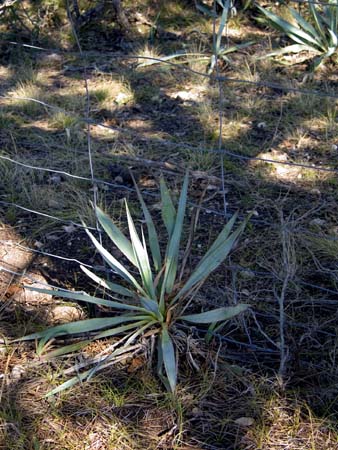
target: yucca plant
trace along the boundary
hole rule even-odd
[[[321,12],[316,5],[309,0],[308,4],[309,20],[307,20],[299,13],[294,9],[290,7],[287,8],[293,19],[293,23],[258,5],[257,7],[265,17],[270,25],[277,30],[286,34],[290,39],[297,43],[268,54],[267,56],[275,56],[305,51],[309,52],[308,59],[313,58],[313,54],[317,55],[314,60],[313,68],[316,69],[327,58],[328,58],[338,51],[338,9],[336,0],[328,0],[326,5],[322,7]]]
[[[223,307],[199,313],[185,314],[188,303],[206,279],[225,259],[245,227],[247,219],[233,231],[237,217],[237,213],[232,217],[206,253],[186,280],[182,282],[184,266],[179,268],[180,243],[182,236],[187,199],[188,183],[188,174],[186,174],[176,210],[170,193],[163,178],[160,179],[162,217],[167,233],[167,244],[163,258],[158,234],[151,216],[139,189],[135,183],[139,200],[142,208],[147,230],[148,246],[143,228],[138,232],[126,201],[125,204],[130,240],[126,236],[100,208],[96,208],[97,217],[103,229],[128,262],[124,263],[117,260],[94,236],[87,228],[87,233],[95,247],[115,275],[126,282],[122,285],[100,277],[81,265],[82,270],[109,295],[104,298],[88,295],[88,293],[58,290],[33,289],[40,292],[111,308],[113,313],[110,317],[94,318],[60,325],[25,336],[19,340],[39,339],[38,352],[42,350],[49,340],[56,337],[77,334],[94,333],[80,342],[62,347],[48,353],[46,357],[53,357],[80,350],[94,340],[118,335],[122,335],[119,346],[97,366],[67,381],[53,390],[48,395],[54,394],[90,377],[110,360],[123,353],[128,346],[146,331],[157,338],[158,357],[157,366],[159,376],[170,391],[175,392],[177,376],[177,362],[175,346],[175,331],[182,322],[190,324],[213,324],[225,321],[246,310],[249,306],[244,304],[228,307]],[[133,266],[138,275],[134,276],[129,266]]]
[[[205,60],[209,60],[208,69],[208,73],[211,74],[214,69],[218,59],[222,60],[230,64],[230,60],[227,55],[248,47],[254,44],[256,42],[252,41],[231,46],[227,46],[222,45],[222,38],[230,16],[236,15],[236,9],[233,0],[215,0],[218,9],[208,7],[203,3],[196,3],[196,8],[214,20],[219,19],[218,31],[215,30],[213,46],[211,54],[191,52],[183,52],[179,51],[174,54],[162,57],[157,60],[148,60],[145,62],[138,65],[139,68],[157,64],[175,59],[184,58],[197,57],[200,61]],[[217,11],[222,11],[219,16]],[[186,59],[185,62],[190,61]]]

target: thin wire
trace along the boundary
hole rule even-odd
[[[183,148],[189,149],[190,151],[211,153],[228,155],[237,159],[240,159],[248,161],[260,161],[275,164],[293,166],[308,169],[334,173],[338,173],[338,169],[306,164],[302,163],[298,163],[286,161],[282,161],[266,158],[256,157],[243,155],[230,151],[226,149],[211,149],[194,147],[184,143],[170,143],[170,141],[165,140],[161,140],[164,144],[173,146]],[[133,131],[111,126],[89,120],[90,123],[99,126],[109,129],[126,133],[132,132],[133,134],[137,134]],[[10,162],[10,158],[6,157],[0,155],[0,158],[9,160]],[[43,103],[34,99],[28,99],[34,102]],[[94,182],[98,182],[98,179],[94,178]],[[17,98],[26,99],[23,97],[19,97]],[[85,122],[86,118],[81,120]],[[46,106],[50,106],[51,105],[43,104]],[[0,98],[4,98],[4,97],[0,95]],[[47,169],[43,169],[43,170],[51,171]],[[55,169],[54,172],[58,172]],[[10,97],[5,97],[6,98],[12,98]],[[11,160],[13,162],[15,160]]]
[[[305,95],[315,95],[321,97],[338,99],[338,95],[331,94],[327,92],[316,91],[284,86],[280,84],[272,82],[254,81],[223,76],[218,77],[197,71],[189,67],[174,63],[170,61],[159,58],[139,55],[118,55],[112,52],[103,52],[83,51],[81,55],[94,56],[108,56],[113,59],[138,60],[140,59],[153,61],[166,64],[186,72],[189,72],[214,81],[220,81],[232,83],[241,83],[261,87],[266,87],[271,89],[297,93]],[[72,55],[78,55],[78,52],[67,52],[56,49],[46,49],[45,51],[59,54]],[[12,45],[14,43],[10,41],[1,41]]]
[[[96,228],[91,227],[82,225],[71,220],[67,220],[45,213],[27,208],[12,202],[7,202],[0,200],[0,204],[11,207],[12,206],[25,211],[31,213],[45,217],[52,219],[55,221],[70,224],[68,225],[73,225],[79,228],[81,228],[87,230],[91,230],[96,231]]]

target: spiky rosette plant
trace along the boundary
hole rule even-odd
[[[95,247],[116,276],[124,280],[122,285],[100,277],[85,267],[81,266],[82,270],[109,295],[104,298],[89,295],[84,292],[57,290],[33,289],[39,292],[111,308],[113,313],[110,317],[94,318],[60,325],[25,336],[21,340],[40,339],[37,351],[41,351],[49,340],[61,336],[91,334],[91,336],[79,342],[62,347],[50,352],[47,356],[52,357],[80,350],[94,340],[118,335],[122,335],[119,346],[98,365],[67,381],[53,390],[48,395],[54,394],[63,390],[81,380],[88,379],[108,362],[124,352],[128,346],[147,330],[152,335],[157,337],[157,362],[158,374],[171,392],[175,391],[177,379],[177,363],[174,328],[183,322],[190,324],[213,324],[230,319],[247,309],[248,305],[244,304],[228,307],[223,307],[199,313],[185,314],[187,303],[198,290],[209,275],[224,261],[245,227],[246,220],[233,231],[237,217],[237,213],[232,217],[206,253],[186,280],[181,281],[183,271],[179,269],[179,255],[187,200],[188,182],[188,174],[186,174],[176,209],[164,179],[160,180],[162,217],[167,233],[167,245],[163,256],[159,242],[159,237],[149,211],[137,186],[136,189],[146,223],[148,246],[143,228],[138,233],[127,202],[125,202],[129,233],[129,240],[125,235],[101,209],[97,207],[96,212],[100,225],[114,244],[121,252],[129,263],[123,263],[118,260],[86,229],[87,233]],[[139,276],[132,275],[131,266],[135,269]]]
[[[258,5],[256,5],[259,10],[265,17],[269,25],[281,32],[286,34],[295,44],[283,48],[270,53],[264,57],[272,56],[276,56],[306,51],[309,55],[307,59],[309,59],[316,55],[313,62],[313,70],[317,69],[322,63],[326,59],[337,53],[338,47],[338,9],[336,0],[328,0],[321,9],[312,1],[308,1],[308,13],[306,18],[294,9],[290,7],[286,8],[293,19],[290,21],[286,20],[269,10]]]

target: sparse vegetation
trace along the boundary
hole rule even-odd
[[[322,61],[313,73],[308,71],[326,52],[308,50],[267,59],[263,57],[292,43],[286,33],[258,23],[255,12],[236,4],[237,14],[221,26],[222,2],[214,19],[212,1],[202,0],[208,13],[189,0],[122,2],[130,26],[123,30],[114,14],[91,16],[75,27],[83,53],[79,54],[76,39],[63,1],[9,2],[0,7],[1,53],[0,70],[0,449],[89,450],[199,449],[272,450],[276,448],[329,450],[338,448],[336,386],[338,381],[337,362],[337,176],[338,164],[337,143],[336,53]],[[109,307],[64,299],[24,288],[27,284],[44,290],[49,283],[57,290],[90,292],[93,296],[109,300],[109,295],[79,269],[79,262],[95,274],[106,273],[99,252],[94,253],[79,216],[98,238],[95,214],[90,202],[94,200],[124,234],[129,231],[124,201],[126,197],[136,229],[147,228],[130,173],[131,168],[155,226],[162,256],[167,244],[166,229],[161,220],[160,180],[163,173],[176,205],[186,170],[190,172],[186,214],[195,225],[193,241],[189,241],[191,229],[187,220],[182,230],[183,249],[177,257],[183,263],[185,244],[192,248],[181,280],[186,281],[236,210],[241,222],[250,211],[255,211],[228,259],[211,274],[192,301],[190,314],[250,303],[247,313],[208,330],[203,324],[173,323],[170,330],[179,358],[179,382],[173,397],[154,376],[156,356],[155,337],[141,333],[133,348],[85,382],[44,399],[46,394],[89,368],[95,366],[95,358],[106,358],[124,335],[94,340],[77,352],[50,359],[51,352],[92,339],[93,333],[58,336],[45,343],[42,354],[36,357],[37,343],[15,339],[68,323],[76,309],[82,322],[112,317]],[[309,8],[313,6],[321,17],[325,17],[324,5],[290,5],[319,34]],[[306,33],[287,7],[269,4],[263,6]],[[219,50],[236,49],[226,60],[219,57],[212,73],[207,74],[219,29]],[[103,232],[102,244],[119,262],[121,254]],[[161,57],[180,54],[161,64],[148,64],[137,56]],[[78,0],[81,15],[85,15],[96,3]],[[127,261],[124,266],[134,276],[138,269]],[[118,283],[116,274],[105,282]],[[333,15],[338,8],[331,4]]]

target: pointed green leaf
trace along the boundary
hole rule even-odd
[[[119,249],[129,260],[131,262],[136,266],[136,263],[131,243],[115,224],[113,222],[110,217],[103,212],[99,207],[96,207],[96,214],[99,221],[101,225],[109,237],[113,242]]]
[[[318,34],[316,30],[309,22],[304,19],[302,15],[297,12],[294,8],[290,7],[287,8],[300,26],[304,30],[311,35],[315,39],[319,41],[320,40],[320,36]]]
[[[177,372],[175,352],[174,346],[172,341],[169,335],[166,325],[163,325],[161,336],[161,347],[163,358],[164,365],[166,372],[171,391],[175,392],[176,385],[177,379]]]
[[[142,195],[139,188],[138,188],[137,184],[133,178],[135,188],[140,202],[142,207],[143,213],[146,223],[148,232],[149,242],[150,248],[155,269],[157,272],[161,266],[161,255],[158,237],[153,220],[147,207],[145,203]]]
[[[247,310],[251,306],[247,304],[239,304],[235,306],[218,308],[213,310],[201,313],[182,316],[179,318],[182,320],[187,321],[192,323],[207,324],[213,323],[230,319]]]
[[[127,202],[126,203],[126,208],[129,231],[136,261],[138,269],[140,273],[145,291],[151,298],[155,298],[156,296],[153,282],[153,278],[146,246],[143,245],[138,235],[132,218],[130,212]]]
[[[140,318],[137,316],[131,316],[126,315],[122,316],[99,318],[87,319],[79,321],[67,323],[55,326],[42,331],[27,335],[16,340],[20,341],[29,340],[42,338],[43,339],[47,337],[49,339],[61,336],[81,333],[85,333],[98,330],[109,327],[109,326],[127,322],[135,321]]]
[[[246,226],[247,220],[245,221],[229,236],[228,235],[237,216],[233,216],[209,250],[197,266],[188,280],[173,300],[174,303],[176,301],[185,294],[198,283],[209,276],[212,271],[213,271],[223,262],[230,252],[235,242]]]
[[[161,200],[161,204],[162,204],[161,208],[162,218],[167,230],[169,238],[170,239],[174,228],[176,217],[176,212],[170,193],[162,175],[160,179]]]
[[[123,278],[135,287],[141,293],[145,294],[144,290],[136,280],[121,263],[102,246],[88,229],[85,230],[99,252],[104,259],[114,271],[115,271]]]
[[[130,291],[122,286],[118,285],[119,284],[112,283],[99,277],[94,273],[84,266],[80,264],[80,267],[87,276],[89,277],[100,286],[113,292],[121,295],[127,297],[135,297],[135,295]]]
[[[51,396],[64,391],[75,385],[79,382],[85,381],[89,375],[91,371],[91,369],[75,376],[58,386],[54,389],[48,392],[45,397],[47,398]]]
[[[159,309],[159,304],[154,300],[142,297],[141,296],[140,301],[141,305],[147,310],[151,312],[156,315],[156,317],[164,319],[163,318]]]
[[[218,56],[222,56],[227,54],[235,52],[243,48],[247,48],[247,47],[252,45],[255,44],[255,41],[249,41],[249,42],[229,47],[222,47],[219,52]]]
[[[221,16],[219,28],[217,34],[217,36],[214,50],[216,55],[218,55],[221,47],[221,40],[224,29],[228,21],[228,14],[231,6],[230,1],[231,0],[226,0],[225,3],[221,4],[223,8],[222,14]]]
[[[61,347],[51,351],[44,355],[43,356],[44,359],[49,359],[68,354],[76,352],[82,349],[88,345],[92,342],[92,339],[88,340],[85,340],[71,344]]]
[[[111,337],[125,332],[142,326],[149,323],[152,319],[151,316],[140,316],[136,317],[135,315],[135,320],[138,319],[144,319],[128,325],[125,325],[107,330],[104,331],[98,334],[93,337],[93,340],[101,339],[102,338]]]
[[[265,9],[258,5],[257,4],[257,8],[268,18],[271,25],[288,35],[292,40],[301,44],[306,44],[311,43],[317,48],[320,43],[309,34],[299,28],[296,27],[287,21],[276,15],[270,11]]]
[[[144,308],[132,305],[120,303],[115,301],[107,300],[96,297],[91,296],[83,292],[70,291],[56,290],[52,290],[36,288],[31,286],[25,286],[25,289],[34,290],[34,291],[68,299],[81,301],[98,305],[110,307],[116,309],[123,310],[140,311],[145,312]]]
[[[177,214],[174,227],[170,241],[168,247],[166,257],[166,265],[162,290],[161,296],[160,309],[163,313],[164,301],[164,292],[169,293],[172,291],[176,277],[180,243],[181,239],[186,206],[187,198],[188,184],[189,176],[188,171],[185,176],[177,210]]]

